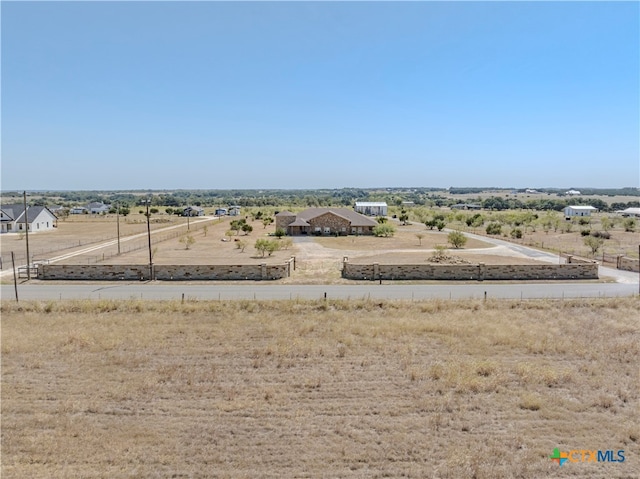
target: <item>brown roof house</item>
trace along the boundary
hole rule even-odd
[[[322,235],[372,234],[374,227],[379,223],[350,209],[342,208],[310,208],[296,214],[286,211],[281,212],[276,215],[276,228],[281,228],[285,230],[287,234],[292,236],[309,234]]]

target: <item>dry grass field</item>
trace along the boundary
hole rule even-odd
[[[376,301],[200,302],[48,302],[2,303],[2,478],[295,478],[389,477],[436,478],[631,478],[640,475],[638,298],[565,301],[478,301],[380,302]],[[561,467],[549,459],[554,449],[625,450],[624,463],[567,463]]]

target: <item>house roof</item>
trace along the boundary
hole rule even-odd
[[[297,227],[306,226],[310,226],[310,224],[308,222],[301,218],[295,218],[297,219],[288,225],[289,226],[293,226]]]
[[[10,221],[15,221],[18,223],[24,223],[24,204],[11,204],[9,205],[2,205],[0,208],[10,219]],[[55,218],[57,218],[55,214],[50,211],[46,206],[28,206],[27,219],[27,223],[32,223],[42,211],[46,210]],[[4,217],[2,221],[8,221]]]
[[[598,210],[595,207],[586,205],[570,205],[565,208],[569,208],[580,211],[580,210],[584,211],[591,210]]]
[[[356,202],[355,204],[356,206],[373,207],[386,207],[388,206],[386,202]]]
[[[277,217],[285,217],[296,216],[296,214],[290,212],[285,210],[285,211],[280,212],[275,215]]]
[[[301,212],[296,215],[298,219],[301,218],[307,222],[312,219],[325,214],[331,213],[346,219],[351,223],[351,226],[377,226],[377,222],[358,213],[350,209],[344,208],[310,208]]]

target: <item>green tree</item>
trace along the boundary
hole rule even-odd
[[[244,223],[241,228],[243,232],[247,235],[251,232],[253,231],[253,227],[251,225]]]
[[[501,225],[498,223],[493,222],[487,225],[486,229],[486,233],[490,235],[499,235],[501,232]]]
[[[523,234],[522,230],[518,228],[514,229],[510,232],[511,237],[515,239],[519,239],[522,238]]]
[[[257,251],[261,253],[262,257],[264,257],[266,252],[269,247],[269,240],[264,238],[261,238],[256,240],[254,247]]]
[[[415,234],[415,235],[419,241],[419,245],[421,246],[421,242],[424,237],[424,234],[420,233],[419,233]]]
[[[275,236],[279,238],[281,238],[286,235],[286,231],[282,228],[277,228],[275,232]]]
[[[376,220],[378,224],[383,224],[387,222],[387,217],[382,216],[378,216],[377,218],[376,216]]]
[[[458,231],[453,231],[448,234],[447,239],[449,243],[457,249],[463,247],[466,243],[468,239],[462,232]]]
[[[405,209],[402,209],[400,214],[398,218],[402,223],[404,225],[406,225],[409,218],[409,217]]]
[[[272,217],[266,217],[261,219],[264,226],[264,229],[275,221],[274,220]]]
[[[604,243],[604,239],[592,236],[588,236],[584,238],[584,244],[590,248],[593,256],[594,254],[594,257],[596,253],[599,249]]]
[[[236,248],[241,250],[241,253],[243,253],[245,249],[248,245],[248,241],[244,239],[241,239],[235,242]]]
[[[394,235],[395,233],[395,229],[392,225],[388,224],[379,224],[373,228],[373,234],[378,237],[390,237]]]

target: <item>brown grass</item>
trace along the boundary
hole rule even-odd
[[[181,302],[101,301],[2,303],[2,478],[137,477],[436,477],[440,478],[577,477],[636,477],[640,471],[638,438],[638,298],[612,300],[463,302],[322,301],[254,302]],[[554,449],[625,449],[627,461],[621,464],[567,464],[560,469],[548,459]]]

